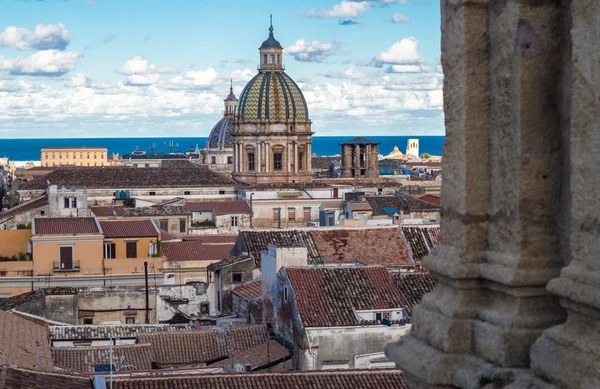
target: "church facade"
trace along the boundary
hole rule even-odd
[[[233,176],[237,181],[249,183],[270,183],[275,182],[300,183],[312,181],[311,164],[311,123],[305,98],[297,84],[285,73],[282,58],[283,48],[273,35],[273,27],[271,23],[268,39],[264,41],[260,48],[260,62],[258,74],[248,82],[240,95],[233,121],[231,136],[233,145]]]

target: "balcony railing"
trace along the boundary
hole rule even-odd
[[[54,261],[53,264],[54,272],[76,272],[80,270],[80,263],[78,260],[74,261],[73,262],[73,266],[71,267],[65,267],[60,265],[67,265],[65,264],[64,264],[59,261]]]

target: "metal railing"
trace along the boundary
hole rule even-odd
[[[75,260],[72,267],[65,267],[60,265],[64,265],[66,264],[59,262],[61,261],[55,261],[53,262],[53,266],[54,272],[75,272],[80,270],[80,262],[77,260]]]

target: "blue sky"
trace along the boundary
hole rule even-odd
[[[273,14],[275,36],[285,48],[284,63],[288,74],[298,82],[305,95],[316,135],[443,135],[442,80],[440,65],[439,0],[384,0],[362,1],[296,0],[263,1],[235,0],[226,1],[182,0],[5,0],[0,20],[0,138],[45,137],[107,137],[206,136],[221,115],[222,100],[228,93],[229,79],[234,78],[234,92],[238,95],[247,81],[256,73],[259,46],[268,35],[269,13]]]

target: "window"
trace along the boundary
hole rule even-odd
[[[304,152],[299,152],[298,155],[298,170],[303,170],[303,166]]]
[[[231,164],[229,165],[233,164],[233,157],[229,156],[227,158],[227,164]]]
[[[237,273],[232,273],[232,283],[239,283],[243,282],[243,273],[239,272],[235,272]]]
[[[255,169],[255,156],[254,152],[248,152],[248,170],[250,171],[254,171]]]
[[[83,320],[83,324],[86,325],[93,325],[93,318],[84,318]]]
[[[274,208],[273,211],[273,220],[277,221],[278,219],[279,221],[279,215],[280,209],[278,208]]]
[[[168,231],[168,220],[160,220],[159,223],[159,227],[161,230]]]
[[[126,242],[126,258],[137,258],[137,242]]]
[[[288,300],[288,290],[287,286],[285,287],[284,288],[284,301],[287,302]]]
[[[274,56],[275,55],[271,54],[269,56],[269,64],[274,64]]]
[[[295,208],[288,208],[288,220],[292,220],[291,221],[295,220],[296,216],[295,215]]]
[[[238,227],[238,216],[231,216],[231,227]]]
[[[75,198],[64,198],[64,208],[77,208],[77,199]]]
[[[282,161],[283,153],[274,153],[273,156],[273,162],[274,170],[277,171],[281,171],[283,167]]]
[[[303,211],[303,219],[306,221],[310,221],[311,217],[311,208],[304,208]]]
[[[45,215],[45,211],[41,210],[43,211],[40,211],[40,215],[43,216]]]
[[[127,316],[126,319],[126,324],[135,324],[136,322],[136,317],[134,316]]]
[[[211,158],[211,164],[216,164],[216,158],[217,157],[213,156]]]
[[[200,313],[203,314],[209,314],[209,303],[202,303],[200,306]]]
[[[156,195],[155,191],[150,191],[149,194],[151,196],[155,196]]]
[[[192,193],[189,191],[184,191],[184,195],[187,196],[188,196]]]
[[[179,222],[179,232],[181,233],[185,233],[186,231],[186,221],[185,219],[181,219]]]
[[[225,191],[223,190],[219,190],[219,195],[225,195]]]
[[[60,257],[60,263],[59,268],[62,270],[73,270],[74,268],[73,253],[73,247],[71,246],[67,246],[63,247],[60,247],[59,251]]]
[[[375,313],[375,320],[377,321],[381,321],[382,319],[382,313]]]
[[[104,243],[104,258],[107,259],[112,259],[116,258],[116,244],[114,243]]]

